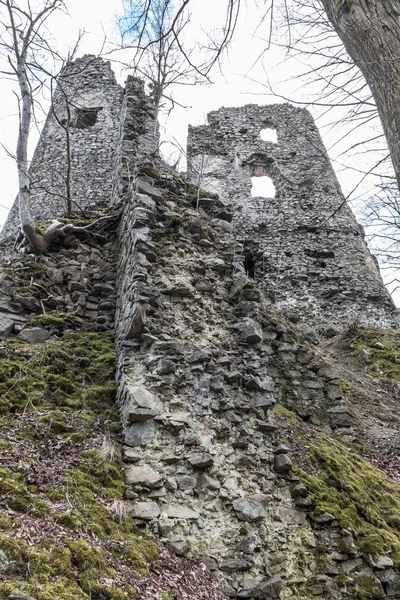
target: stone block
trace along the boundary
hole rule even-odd
[[[211,466],[214,462],[213,457],[209,453],[203,452],[194,452],[188,456],[188,460],[191,465],[196,468],[201,469]]]
[[[138,486],[136,485],[152,488],[161,482],[163,478],[161,474],[147,467],[130,466],[125,469],[125,480],[127,485]]]
[[[278,473],[282,474],[286,474],[290,472],[292,468],[292,463],[291,459],[286,455],[288,454],[279,454],[274,456],[274,470]]]
[[[126,336],[127,339],[134,338],[139,338],[143,332],[144,327],[146,322],[146,312],[144,306],[139,304],[140,303],[135,303],[132,308],[130,317],[129,321],[129,325]]]
[[[160,514],[160,508],[156,502],[138,502],[132,505],[131,516],[136,519],[147,521],[153,520],[158,518]]]
[[[31,328],[25,328],[18,334],[18,338],[19,338],[30,343],[43,343],[47,341],[51,337],[49,332],[45,329],[38,327]]]
[[[196,511],[188,507],[183,505],[174,504],[172,505],[168,505],[163,507],[163,511],[169,518],[188,519],[200,519],[200,514]]]
[[[233,501],[232,506],[235,512],[239,519],[244,521],[253,522],[262,520],[265,516],[265,509],[262,503],[252,499],[246,498],[240,498]]]
[[[249,344],[256,344],[261,342],[263,338],[262,328],[258,323],[252,320],[248,319],[247,321],[243,323],[240,327],[240,338],[242,342]]]

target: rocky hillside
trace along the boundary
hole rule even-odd
[[[345,334],[322,338],[313,327],[299,327],[294,315],[277,313],[266,291],[244,273],[242,247],[232,236],[229,213],[217,201],[177,176],[142,162],[117,232],[120,208],[116,207],[91,234],[79,239],[72,236],[44,257],[6,255],[1,271],[0,462],[0,597],[18,599],[181,599],[258,598],[374,599],[399,597],[400,513],[398,446],[400,355],[397,350],[400,332],[351,326]]]
[[[0,598],[24,599],[35,598],[43,600],[87,598],[118,600],[129,598],[173,598],[173,591],[184,585],[193,598],[207,598],[204,592],[218,586],[211,578],[204,580],[203,566],[174,556],[160,546],[153,537],[136,528],[130,516],[122,468],[119,417],[115,401],[115,365],[116,355],[114,341],[115,281],[117,258],[115,228],[119,218],[117,209],[94,234],[81,241],[72,236],[47,256],[21,256],[9,253],[1,265],[0,419]]]

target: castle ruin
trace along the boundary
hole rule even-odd
[[[38,257],[49,271],[39,285],[46,292],[39,302],[8,282],[8,293],[1,296],[1,311],[9,310],[6,336],[28,329],[30,316],[58,310],[66,318],[73,315],[77,329],[114,332],[117,352],[116,379],[121,428],[121,450],[126,486],[124,500],[137,527],[156,535],[175,555],[201,558],[206,568],[222,577],[224,597],[258,599],[340,600],[373,597],[400,597],[400,584],[386,545],[373,557],[358,533],[373,541],[388,530],[393,542],[397,516],[390,527],[374,518],[361,530],[361,515],[354,530],[335,512],[337,504],[312,496],[303,472],[293,467],[315,453],[336,449],[339,455],[353,456],[344,444],[365,443],[350,400],[342,386],[342,372],[322,356],[319,342],[330,327],[334,334],[355,322],[388,328],[398,322],[398,315],[365,242],[363,233],[346,203],[310,113],[285,104],[222,109],[209,115],[209,125],[189,129],[188,151],[190,176],[202,189],[198,191],[188,180],[164,167],[157,154],[158,132],[152,105],[139,80],[129,77],[124,89],[117,84],[109,64],[95,57],[83,57],[67,67],[40,139],[31,168],[33,214],[44,221],[65,213],[66,146],[64,120],[70,119],[71,190],[77,213],[106,208],[118,210],[119,228],[112,239],[76,239],[60,251],[60,261]],[[276,188],[275,198],[251,197],[251,177],[270,176]],[[2,235],[11,242],[18,227],[17,209],[14,205]],[[349,484],[335,472],[338,498],[345,497]],[[276,129],[278,142],[263,141],[260,130]],[[352,497],[343,514],[353,514]]]
[[[208,115],[208,125],[189,128],[188,147],[189,170],[191,177],[203,187],[218,194],[232,214],[232,229],[235,236],[243,245],[244,258],[252,261],[252,276],[261,285],[276,307],[313,324],[343,326],[355,321],[384,327],[391,326],[397,322],[397,311],[382,281],[376,259],[367,248],[362,227],[357,222],[343,195],[318,131],[308,111],[288,104],[262,106],[248,105],[238,108],[223,108]],[[270,177],[276,189],[275,197],[251,197],[252,177]],[[261,130],[276,131],[277,142],[265,141],[260,137]]]

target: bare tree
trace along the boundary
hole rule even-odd
[[[377,108],[389,149],[398,184],[400,185],[400,79],[400,6],[397,0],[320,0],[328,18],[344,45],[349,56],[362,73],[368,85]]]
[[[134,73],[145,80],[148,84],[151,96],[154,102],[156,121],[161,110],[171,110],[175,104],[179,104],[174,97],[174,87],[181,85],[195,85],[208,81],[208,64],[207,59],[195,65],[191,59],[194,48],[193,43],[188,48],[186,31],[190,21],[190,14],[186,11],[174,12],[170,0],[124,0],[123,13],[119,20],[119,25],[123,47],[134,49],[134,54],[130,66]]]
[[[0,46],[6,56],[10,70],[3,71],[3,75],[17,77],[20,93],[20,118],[16,154],[19,189],[19,212],[22,231],[35,251],[43,250],[47,243],[43,236],[39,235],[36,229],[30,206],[31,188],[28,170],[28,143],[34,106],[34,91],[38,81],[34,66],[36,62],[35,54],[41,54],[49,50],[48,44],[44,36],[46,21],[55,11],[66,9],[63,0],[45,0],[38,12],[33,12],[29,3],[22,5],[14,0],[0,0],[0,7],[3,8],[1,18],[2,31],[0,39]]]

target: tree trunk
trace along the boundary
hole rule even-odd
[[[38,236],[35,227],[35,222],[32,216],[30,205],[30,180],[28,172],[28,140],[29,136],[32,112],[32,97],[26,70],[26,66],[20,64],[18,68],[18,77],[21,93],[22,106],[17,145],[17,160],[19,187],[19,209],[21,229],[35,251],[41,251],[40,236]]]
[[[387,141],[398,184],[400,188],[400,4],[399,0],[319,0],[326,12],[327,16],[345,47],[348,54],[362,72],[370,88],[377,107]]]

